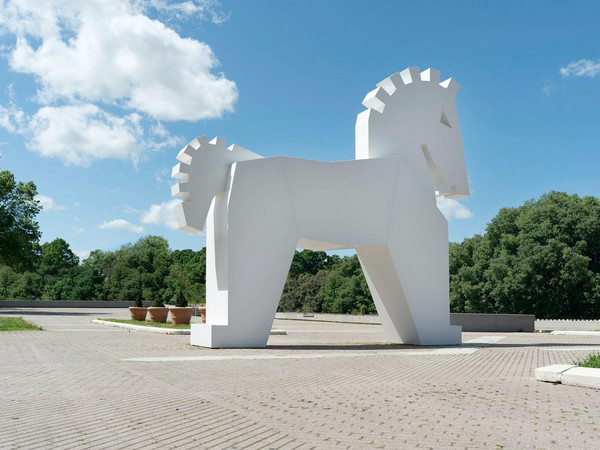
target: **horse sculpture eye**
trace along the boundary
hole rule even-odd
[[[441,118],[440,117],[440,122],[450,128],[452,128],[448,119],[444,111],[442,111]]]

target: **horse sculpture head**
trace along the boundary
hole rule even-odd
[[[459,85],[452,78],[440,83],[440,72],[430,68],[421,73],[418,67],[412,67],[393,75],[379,83],[377,88],[366,96],[362,104],[369,109],[358,115],[356,126],[356,159],[402,157],[416,172],[425,188],[433,188],[436,195],[448,198],[461,198],[469,195],[469,190],[455,98]]]
[[[172,177],[181,181],[172,187],[172,196],[181,198],[183,202],[176,207],[176,212],[179,228],[194,233],[202,232],[213,198],[218,194],[226,190],[230,170],[233,163],[240,161],[262,158],[261,156],[234,144],[226,149],[224,139],[216,137],[209,142],[205,135],[196,138],[180,151],[177,158],[180,162],[173,167]]]

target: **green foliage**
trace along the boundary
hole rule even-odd
[[[323,312],[342,314],[375,314],[376,310],[367,284],[361,269],[357,255],[343,258],[340,262],[330,273],[321,291]]]
[[[340,258],[336,255],[327,255],[327,253],[322,251],[313,251],[304,249],[304,250],[295,252],[291,265],[289,273],[291,277],[296,278],[303,274],[315,275],[322,270],[330,270],[339,262]]]
[[[6,265],[18,271],[32,270],[39,255],[39,240],[41,236],[38,223],[34,219],[41,209],[38,201],[34,198],[37,193],[36,185],[32,182],[16,182],[14,176],[9,170],[0,171],[0,265]]]
[[[40,272],[44,275],[56,275],[60,273],[66,273],[79,264],[79,259],[71,250],[68,243],[60,238],[58,238],[51,242],[45,243],[41,246],[41,251]]]
[[[5,331],[14,331],[41,330],[41,328],[27,321],[20,317],[0,317],[0,332]]]
[[[320,270],[316,274],[302,273],[296,278],[290,275],[286,283],[280,300],[279,307],[279,311],[312,312],[322,312],[322,297],[320,294],[321,289],[327,278],[328,272],[324,270]]]
[[[589,355],[584,359],[580,361],[576,361],[572,364],[582,367],[595,368],[600,368],[600,353],[593,353]]]
[[[503,208],[488,225],[483,236],[477,235],[460,243],[450,243],[450,300],[452,312],[527,313],[542,318],[600,318],[600,200],[593,197],[581,197],[558,192],[549,192],[536,201],[532,200],[517,208]]]
[[[328,255],[324,252],[315,252],[307,250],[295,253],[287,281],[280,301],[278,311],[285,311],[350,314],[375,314],[376,310],[365,279],[357,255],[341,258],[335,255]]]

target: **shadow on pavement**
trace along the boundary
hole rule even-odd
[[[30,315],[37,316],[37,315],[44,316],[86,316],[109,315],[111,312],[69,312],[47,311],[34,310],[36,311],[28,310],[6,310],[0,309],[0,315],[13,315],[26,316]]]

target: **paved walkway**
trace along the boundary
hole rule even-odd
[[[230,448],[320,448],[591,448],[600,448],[600,391],[536,382],[533,377],[535,367],[571,362],[600,347],[600,336],[568,336],[544,334],[501,334],[463,333],[464,347],[449,349],[423,348],[386,345],[381,326],[277,321],[274,327],[288,330],[286,336],[270,336],[268,349],[254,350],[243,349],[211,350],[189,346],[189,337],[152,334],[90,324],[97,317],[126,317],[127,310],[88,309],[0,310],[0,315],[22,316],[46,329],[42,332],[0,333],[0,448]]]

